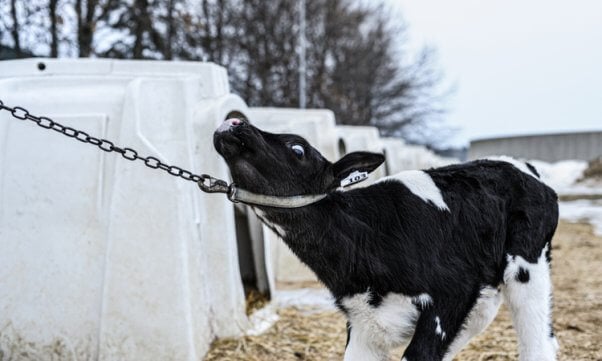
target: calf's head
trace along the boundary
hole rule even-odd
[[[225,121],[214,133],[214,145],[219,154],[224,158],[228,165],[234,181],[237,185],[250,191],[267,195],[284,196],[319,194],[328,192],[340,186],[342,180],[357,172],[371,172],[384,162],[384,155],[367,152],[356,152],[348,154],[333,164],[325,158],[302,137],[291,134],[276,134],[265,132],[253,126],[247,121],[233,118]]]

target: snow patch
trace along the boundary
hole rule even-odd
[[[285,290],[280,290],[276,291],[273,301],[278,307],[287,307],[310,308],[321,310],[335,310],[334,299],[328,290],[324,289],[319,289],[303,288],[305,289]]]
[[[279,316],[276,311],[276,307],[272,304],[270,304],[265,307],[256,311],[249,316],[249,321],[251,325],[249,329],[244,333],[248,336],[256,336],[260,335],[264,333],[268,330],[279,320]]]
[[[540,175],[542,181],[546,184],[554,189],[557,193],[566,194],[567,192],[576,193],[574,190],[576,181],[582,177],[584,171],[588,165],[587,161],[569,160],[553,163],[549,163],[537,160],[530,160],[529,163],[533,165]]]
[[[279,308],[293,307],[311,312],[328,311],[336,310],[333,299],[329,291],[325,289],[318,289],[302,288],[304,289],[284,290],[279,290],[274,292],[272,301],[265,307],[256,311],[249,316],[250,327],[246,330],[245,335],[250,336],[257,336],[262,334],[269,330],[280,318],[277,312]]]
[[[602,236],[602,200],[577,200],[575,201],[559,202],[559,212],[560,218],[571,222],[586,221],[594,226],[594,233],[599,236]]]
[[[529,161],[537,170],[540,174],[542,181],[554,189],[560,195],[602,195],[602,187],[594,185],[580,184],[575,184],[583,175],[588,166],[587,161],[569,160],[551,163],[535,160]],[[602,236],[602,200],[585,200],[566,201],[559,202],[559,218],[572,222],[584,221],[593,225],[595,234]]]

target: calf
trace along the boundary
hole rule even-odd
[[[214,133],[214,145],[227,163],[235,183],[246,191],[274,197],[321,195],[314,203],[295,208],[252,206],[263,222],[277,232],[296,255],[311,268],[330,291],[348,321],[348,339],[344,360],[387,360],[389,349],[408,343],[402,361],[450,360],[476,335],[485,329],[495,316],[503,298],[507,302],[518,337],[520,360],[539,361],[555,360],[557,345],[552,328],[551,315],[550,244],[557,225],[558,214],[556,193],[540,181],[536,170],[531,165],[508,158],[497,160],[482,160],[422,171],[414,170],[387,177],[370,186],[344,191],[339,185],[348,182],[350,176],[373,171],[384,161],[383,155],[365,152],[350,153],[332,164],[300,136],[285,134],[273,134],[262,131],[245,121],[230,118]]]

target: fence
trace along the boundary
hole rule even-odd
[[[469,153],[469,158],[472,159],[482,158],[491,155],[505,155],[527,159],[535,159],[550,162],[572,159],[588,161],[602,155],[602,131],[592,131],[590,132],[582,132],[555,134],[548,134],[508,137],[492,138],[476,140],[471,142]]]

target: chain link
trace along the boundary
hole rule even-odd
[[[94,137],[83,131],[75,129],[71,127],[65,126],[47,117],[33,115],[26,109],[20,106],[12,107],[6,106],[0,99],[0,110],[8,111],[15,118],[21,120],[29,120],[46,129],[50,129],[75,139],[81,142],[91,144],[108,153],[113,152],[119,153],[125,159],[132,161],[140,160],[148,167],[152,169],[160,169],[171,175],[190,181],[197,183],[202,190],[209,193],[229,193],[230,187],[225,181],[217,179],[205,174],[198,175],[177,166],[164,163],[157,158],[152,156],[144,157],[140,156],[137,151],[131,148],[117,146],[112,142],[108,140]]]

